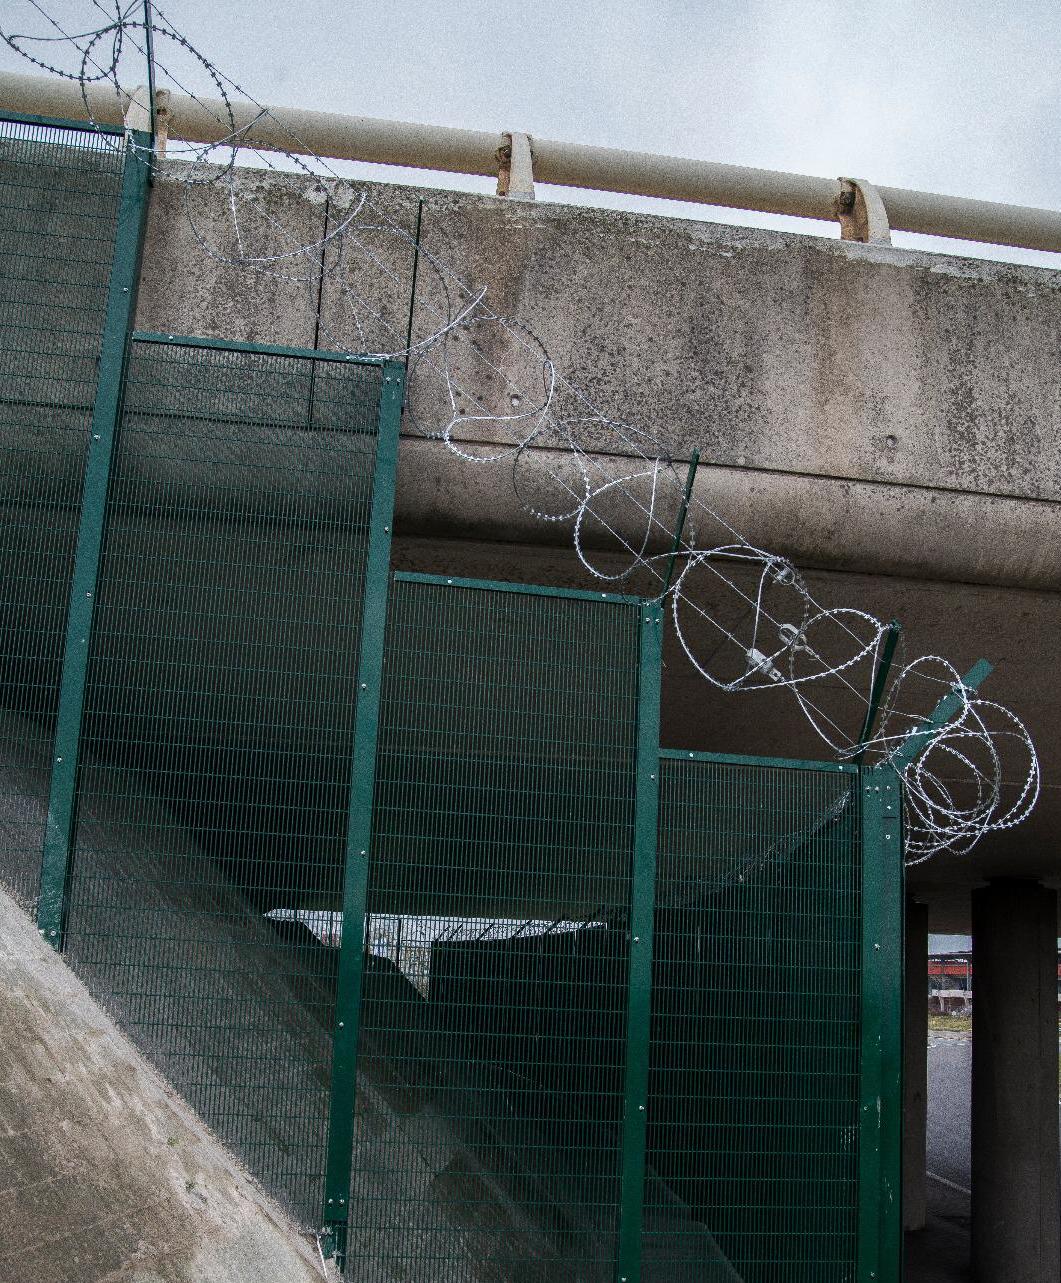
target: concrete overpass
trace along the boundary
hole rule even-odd
[[[488,289],[494,310],[527,322],[555,360],[615,413],[662,429],[675,460],[701,448],[700,493],[752,541],[799,563],[819,599],[902,620],[910,653],[939,653],[964,669],[983,653],[998,665],[988,692],[1027,720],[1042,757],[1046,789],[1028,824],[984,843],[968,858],[941,857],[911,872],[909,890],[928,912],[911,914],[910,975],[916,976],[927,930],[976,932],[982,1011],[991,1031],[975,1096],[983,1224],[992,1203],[1013,1213],[989,1231],[1003,1243],[1034,1245],[1035,1261],[1017,1251],[1015,1272],[983,1278],[1057,1278],[1057,1130],[1032,1109],[1056,1108],[1056,1037],[1047,1040],[1042,956],[1054,957],[1055,883],[1061,872],[1056,726],[1060,690],[1053,640],[1061,620],[1058,502],[1061,497],[1061,378],[1055,366],[1061,327],[1061,283],[1051,271],[709,224],[380,185],[373,200],[424,247]],[[383,234],[369,247],[391,273],[365,272],[351,257],[342,269],[385,322],[378,331],[336,291],[328,267],[295,281],[230,269],[202,254],[201,240],[224,248],[231,236],[228,209],[219,191],[159,182],[153,200],[136,325],[144,330],[310,347],[392,348],[384,330],[403,330],[411,300],[414,335],[431,327],[433,279],[414,275],[409,253]],[[515,500],[509,471],[468,466],[416,430],[438,420],[441,390],[413,377],[402,453],[394,561],[395,568],[577,586],[587,583],[565,528],[535,521]],[[814,757],[822,750],[797,710],[769,692],[726,697],[692,671],[672,639],[666,658],[663,739],[667,747]],[[318,242],[343,216],[343,194],[297,177],[245,170],[238,181],[259,212],[258,243]],[[911,987],[910,1082],[916,1088],[921,996]],[[917,1172],[910,1169],[911,1221],[917,1223]],[[836,690],[824,701],[839,717],[849,706]],[[491,438],[471,426],[459,435],[471,445]],[[910,1136],[923,1125],[911,1100]],[[620,457],[602,462],[620,473],[628,466]],[[1003,877],[1007,888],[981,889]]]

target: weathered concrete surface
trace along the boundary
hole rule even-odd
[[[250,170],[242,172],[235,198],[240,230],[255,257],[277,260],[236,269],[223,261],[239,253],[227,195],[219,187],[158,181],[153,186],[143,260],[143,284],[137,321],[141,329],[242,341],[314,347],[320,252],[291,256],[297,244],[313,245],[325,236],[326,194],[297,175]],[[156,282],[168,281],[165,308],[152,307]]]
[[[1049,271],[714,224],[539,203],[533,206],[449,193],[425,194],[422,242],[475,288],[486,285],[493,310],[531,326],[558,364],[607,413],[656,428],[679,457],[698,445],[716,462],[837,477],[1054,498],[1061,495],[1059,383],[1051,358],[1061,336],[1061,280]],[[417,291],[426,312],[431,277]],[[420,312],[417,331],[430,319]]]
[[[755,546],[784,554],[800,567],[859,571],[864,574],[909,576],[942,581],[1061,591],[1061,518],[1054,502],[701,464],[697,474],[695,496]],[[441,442],[407,436],[402,439],[395,525],[399,533],[572,546],[572,522],[542,523],[514,493],[512,459],[478,464],[461,460]],[[558,511],[582,490],[570,458],[550,450],[520,464],[521,494],[545,511]],[[592,460],[594,485],[629,475],[631,467],[627,456],[595,455]],[[696,512],[700,547],[734,542],[731,530]],[[642,545],[644,530],[632,510],[611,523],[635,548]],[[617,549],[619,544],[590,519],[582,532],[586,546]],[[647,545],[656,554],[670,548],[666,514]],[[648,480],[642,482],[643,511],[651,500]],[[676,503],[680,490],[672,487],[668,495]]]
[[[0,1275],[2,1283],[98,1283],[128,1279],[129,1283],[320,1283],[322,1273],[315,1249],[239,1168],[188,1107],[169,1091],[5,892],[0,890]]]
[[[424,201],[420,243],[476,291],[484,285],[492,309],[530,326],[565,375],[575,380],[605,412],[656,429],[678,459],[697,446],[716,465],[1024,498],[1061,499],[1061,379],[1053,357],[1061,341],[1061,279],[1055,271],[715,224],[544,203],[518,203],[459,193],[369,183],[372,199],[352,225],[364,247],[326,245],[319,345],[384,351],[403,347],[412,286],[411,238],[419,200]],[[140,328],[309,345],[318,329],[313,255],[250,270],[225,267],[204,257],[199,241],[231,254],[234,239],[224,191],[161,182],[155,187],[138,316]],[[350,215],[349,194],[337,189],[329,200],[310,179],[242,170],[235,190],[253,253],[285,252],[294,242],[319,240],[325,217],[333,234]],[[443,309],[441,280],[425,261],[417,277],[413,338],[436,329]],[[425,425],[441,406],[427,370],[413,376],[412,401]],[[462,370],[483,384],[481,364]],[[253,212],[259,198],[271,223]],[[599,444],[615,449],[607,432]]]

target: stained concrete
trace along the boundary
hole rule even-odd
[[[240,341],[314,347],[320,252],[293,253],[299,245],[315,246],[325,235],[328,197],[320,187],[297,175],[256,170],[241,171],[233,195],[241,235],[252,248],[247,255],[262,260],[236,269],[227,261],[240,253],[226,189],[209,183],[178,183],[157,179],[152,189],[143,257],[141,303],[137,318],[139,329]],[[168,281],[166,308],[151,308],[155,282]]]
[[[322,1272],[316,1249],[265,1195],[128,1042],[13,900],[0,888],[0,1238],[0,1279],[5,1283],[215,1283],[320,1283]]]
[[[242,170],[233,188],[249,253],[268,257],[348,227],[353,240],[341,251],[339,238],[306,255],[249,268],[230,267],[202,253],[202,242],[225,257],[235,250],[226,187],[155,184],[137,319],[139,328],[293,344],[373,351],[402,349],[411,305],[414,342],[436,329],[459,280],[476,293],[484,286],[492,310],[530,328],[549,355],[605,412],[657,430],[676,459],[699,447],[708,463],[769,472],[1026,499],[1061,499],[1061,381],[1053,357],[1061,340],[1061,276],[1049,270],[696,221],[369,183],[371,202],[355,214],[347,189],[303,177]],[[438,426],[451,412],[431,369],[413,364],[409,399],[420,428]],[[454,374],[487,400],[503,393],[466,344],[448,348]],[[475,333],[491,356],[504,357],[516,382],[536,365],[498,332]],[[609,429],[586,425],[587,448],[616,449]],[[411,246],[420,201],[422,258],[414,289]],[[447,265],[452,277],[432,267],[431,257]],[[510,414],[506,393],[493,409]],[[179,176],[180,161],[162,170]]]
[[[426,194],[421,242],[475,289],[486,285],[493,310],[529,325],[567,377],[573,378],[605,412],[656,428],[679,458],[698,446],[717,463],[823,476],[1045,498],[1061,498],[1061,417],[1052,355],[1061,337],[1061,281],[1055,272],[718,224],[542,203],[533,205],[437,191]],[[430,279],[417,286],[425,303],[432,287]],[[418,330],[430,318],[418,312]]]

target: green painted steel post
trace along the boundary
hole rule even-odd
[[[634,845],[631,892],[630,939],[621,1190],[616,1278],[619,1283],[639,1283],[641,1271],[642,1232],[649,1077],[653,938],[659,798],[659,761],[662,613],[657,604],[642,607]]]
[[[148,92],[151,136],[153,149],[156,130],[155,79],[155,68],[153,34],[153,17],[151,0],[144,0],[144,18],[145,44],[148,78]]]
[[[862,812],[862,993],[859,1122],[858,1283],[900,1283],[902,1250],[901,1191],[903,939],[903,875],[901,825],[901,779],[891,767],[865,768],[860,773]]]
[[[118,438],[126,354],[133,321],[151,173],[135,151],[151,146],[148,133],[132,133],[127,144],[89,443],[86,456],[80,520],[68,610],[63,665],[43,851],[37,920],[40,931],[57,949],[62,949],[65,927],[67,890],[74,846],[79,748],[87,671],[112,463]]]
[[[362,618],[344,880],[343,921],[337,987],[327,1161],[323,1219],[338,1266],[344,1269],[353,1140],[357,1058],[364,955],[364,934],[371,842],[376,760],[389,580],[389,569],[404,372],[401,362],[387,361],[383,368],[379,421]]]
[[[900,775],[930,747],[934,737],[962,707],[963,699],[956,686],[939,701],[932,713],[919,728],[915,729],[891,756],[889,763]],[[961,685],[968,691],[975,691],[994,669],[986,659],[981,659],[961,680]]]
[[[660,596],[665,596],[670,588],[676,558],[684,529],[696,475],[700,459],[700,450],[694,449],[691,454],[685,487],[674,534],[663,587]]]
[[[880,660],[875,671],[870,698],[859,739],[859,750],[851,760],[856,764],[861,764],[865,756],[865,746],[870,737],[890,670],[901,631],[901,626],[898,621],[893,619],[888,626]]]

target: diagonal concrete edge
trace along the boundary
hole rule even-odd
[[[314,1243],[301,1235],[133,1047],[6,892],[0,889],[0,1283],[108,1283],[119,1280],[139,1283],[319,1283],[325,1275]]]

